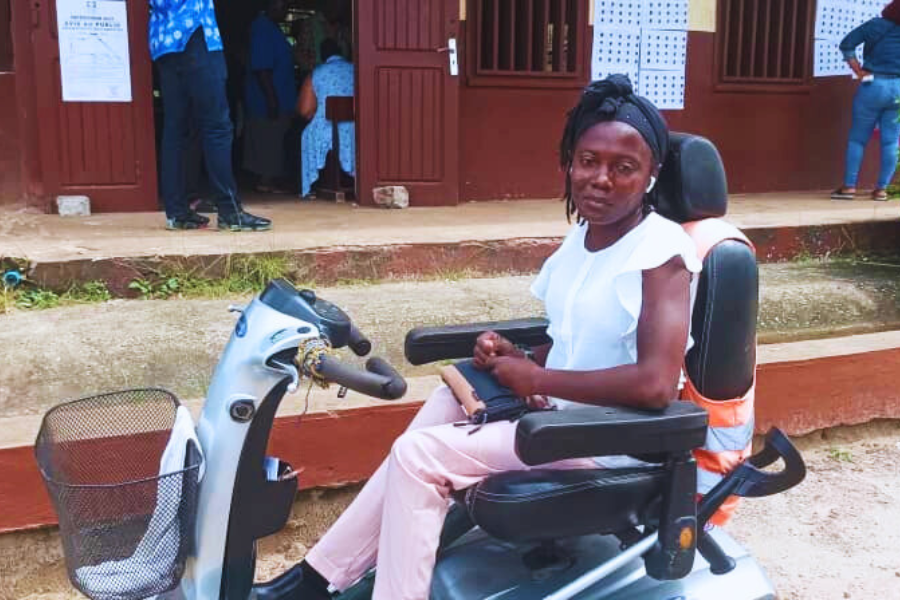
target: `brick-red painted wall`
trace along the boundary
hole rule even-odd
[[[737,193],[829,189],[838,185],[850,122],[850,109],[855,83],[849,78],[816,78],[809,90],[798,93],[774,93],[718,92],[714,88],[715,33],[693,32],[689,33],[686,102],[686,110],[665,112],[672,129],[701,134],[711,138],[722,154],[728,172],[730,191]],[[557,146],[565,114],[577,99],[578,89],[534,89],[467,87],[463,79],[461,93],[461,195],[464,200],[530,197],[553,197],[561,194],[561,177],[556,166]],[[877,144],[871,143],[861,184],[865,186],[874,183],[874,155]]]
[[[0,204],[9,204],[19,199],[21,188],[21,176],[20,155],[21,151],[17,117],[18,113],[16,97],[16,77],[13,72],[0,73]]]

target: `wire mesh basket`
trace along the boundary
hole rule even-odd
[[[93,600],[135,600],[151,597],[177,587],[182,576],[187,555],[192,552],[202,454],[194,441],[173,435],[180,405],[176,396],[162,389],[133,389],[80,399],[56,406],[45,414],[35,445],[36,459],[57,514],[69,578],[77,589]]]

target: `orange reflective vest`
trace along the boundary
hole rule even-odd
[[[702,495],[710,491],[722,478],[750,456],[754,429],[754,415],[755,377],[749,389],[740,397],[723,400],[715,400],[703,397],[688,376],[680,399],[691,401],[707,411],[709,420],[706,443],[702,448],[695,450],[694,454],[698,469],[698,493]],[[718,244],[726,240],[738,240],[755,250],[752,244],[741,231],[726,222],[716,219],[706,219],[683,224],[683,228],[696,244],[699,258],[703,261],[709,252]],[[732,515],[739,501],[738,496],[730,496],[710,520],[711,525],[724,525]]]

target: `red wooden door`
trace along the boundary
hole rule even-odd
[[[147,41],[149,11],[147,0],[127,0],[132,102],[62,102],[62,96],[58,32],[55,0],[35,3],[31,40],[33,45],[37,102],[37,119],[41,172],[45,195],[52,197],[69,194],[88,195],[94,212],[157,210],[157,185],[152,98],[152,70]]]
[[[458,39],[459,0],[359,0],[356,4],[357,43],[358,159],[358,194],[362,203],[372,204],[372,187],[383,185],[404,185],[409,191],[411,205],[450,205],[458,203],[459,187],[458,125],[459,77],[450,73],[447,48],[449,39]]]

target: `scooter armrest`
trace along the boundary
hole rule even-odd
[[[533,412],[522,417],[518,424],[516,434],[516,451],[521,460],[529,465],[537,465],[565,459],[609,455],[656,455],[686,452],[705,444],[708,418],[704,410],[689,402],[675,401],[665,409],[658,411],[639,410],[634,408],[593,406],[552,411]]]
[[[466,358],[471,357],[477,337],[485,331],[494,331],[505,337],[514,343],[530,346],[536,346],[549,343],[550,339],[545,332],[549,322],[543,318],[529,318],[513,320],[485,322],[457,325],[420,327],[408,331],[405,342],[405,352],[407,360],[415,366],[440,360]]]

